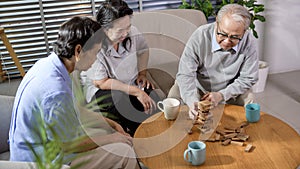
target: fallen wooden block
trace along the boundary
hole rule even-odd
[[[232,141],[229,143],[241,146],[244,146],[244,143],[242,142],[236,141]]]
[[[221,145],[224,145],[225,146],[230,144],[231,140],[232,139],[227,139],[221,143],[223,144]]]
[[[244,141],[247,141],[248,140],[250,136],[245,134],[239,133],[236,137]]]
[[[230,139],[235,137],[239,134],[237,133],[231,133],[229,134],[225,134],[224,137],[226,138],[230,138]]]
[[[248,144],[244,150],[246,152],[251,152],[252,146],[253,148],[252,144]]]
[[[241,141],[245,142],[246,141],[237,137],[233,137],[235,138],[230,138],[234,141]]]
[[[221,135],[217,133],[215,136],[215,140],[218,141],[220,140],[220,137]]]
[[[227,130],[235,131],[236,128],[232,127],[225,126],[224,129]]]
[[[222,130],[218,129],[217,128],[216,133],[217,133],[223,136],[227,134]]]
[[[236,131],[235,130],[231,130],[225,129],[224,132],[227,133],[235,133]]]

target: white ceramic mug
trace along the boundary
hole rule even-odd
[[[177,116],[179,112],[180,105],[180,101],[174,98],[167,98],[162,101],[158,101],[157,103],[157,107],[163,112],[164,112],[164,115],[167,120],[172,120],[176,119]]]

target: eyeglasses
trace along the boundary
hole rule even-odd
[[[224,40],[228,38],[229,40],[233,42],[237,42],[243,39],[235,35],[233,35],[229,36],[229,35],[225,33],[219,32],[219,27],[217,24],[217,30],[216,34],[218,35],[220,39]]]

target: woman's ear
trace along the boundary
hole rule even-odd
[[[75,47],[75,52],[74,50],[75,55],[74,53],[76,60],[77,61],[81,60],[80,59],[79,55],[82,49],[82,46],[79,44],[78,43]]]

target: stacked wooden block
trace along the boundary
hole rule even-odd
[[[197,126],[197,127],[203,133],[210,131],[212,128],[213,130],[213,114],[210,112],[209,111],[212,107],[212,103],[208,101],[204,100],[205,101],[200,101],[198,104],[198,115],[194,121],[193,124]]]
[[[249,124],[248,122],[244,122],[240,124],[239,123],[238,127],[233,128],[233,127],[226,126],[222,129],[218,128],[216,130],[212,135],[207,141],[212,142],[221,142],[221,144],[225,146],[231,144],[242,146],[246,145],[246,141],[251,137],[247,134],[246,135],[245,129]],[[212,103],[208,101],[204,100],[205,101],[200,101],[198,104],[198,115],[194,121],[193,123],[200,131],[203,134],[210,131],[214,129],[213,124],[213,114],[209,111],[212,107]],[[250,152],[253,148],[252,144],[247,144],[247,145],[245,149],[246,152]]]

